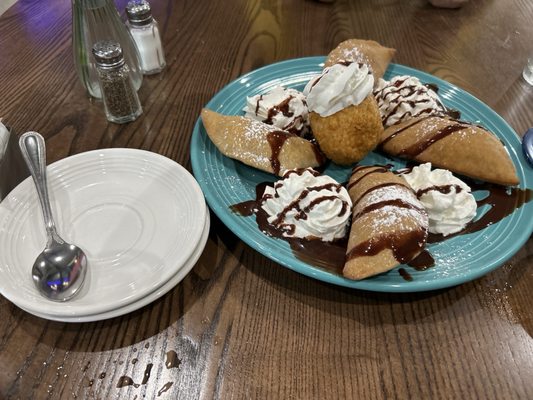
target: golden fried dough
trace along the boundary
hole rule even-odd
[[[343,275],[349,279],[360,280],[389,270],[402,263],[407,263],[417,256],[424,249],[428,233],[428,215],[414,193],[403,178],[391,172],[386,167],[374,166],[360,166],[353,170],[348,186],[349,195],[354,205],[350,232]]]
[[[519,181],[514,165],[503,143],[492,133],[479,126],[464,122],[436,116],[411,119],[402,123],[390,126],[384,131],[380,147],[388,154],[424,163],[429,162],[435,167],[447,169],[458,174],[485,181],[503,185],[517,185]]]
[[[396,51],[395,49],[384,47],[377,42],[370,40],[350,39],[340,43],[335,49],[330,52],[325,63],[325,68],[341,61],[351,61],[364,63],[368,65],[372,71],[376,81],[383,76]]]
[[[342,165],[348,165],[361,160],[371,151],[376,147],[383,133],[383,128],[379,111],[376,101],[371,94],[360,104],[356,106],[350,106],[328,117],[323,117],[314,112],[310,112],[310,122],[313,133],[320,147],[327,157],[336,163]]]
[[[317,145],[296,135],[258,121],[239,116],[226,116],[204,108],[201,114],[202,121],[209,137],[221,153],[231,158],[236,159],[250,166],[281,176],[285,170],[298,168],[317,167],[326,161],[324,156],[320,151]]]

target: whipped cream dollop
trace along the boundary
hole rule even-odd
[[[437,114],[442,114],[446,112],[445,108],[442,104],[435,90],[431,85],[424,85],[417,77],[406,76],[397,76],[388,81],[381,79],[378,82],[374,91],[374,95],[377,101],[380,111],[384,128],[403,121],[409,118]]]
[[[469,186],[461,180],[453,175],[449,170],[441,169],[437,169],[431,170],[431,163],[426,163],[419,166],[412,168],[411,172],[402,175],[415,192],[418,198],[426,209],[429,217],[429,232],[446,236],[460,231],[476,216],[477,204]]]
[[[294,237],[308,239],[319,239],[326,242],[330,242],[344,237],[347,231],[347,227],[351,212],[352,202],[346,189],[339,183],[327,175],[321,175],[311,168],[286,171],[282,179],[276,182],[273,187],[267,187],[261,201],[261,208],[269,215],[268,222],[280,230],[285,237]]]
[[[322,73],[308,82],[303,92],[306,96],[309,110],[318,113],[321,117],[326,117],[334,114],[349,106],[360,104],[372,91],[374,84],[374,78],[367,64],[352,62],[343,62],[325,68]]]
[[[309,119],[306,98],[302,93],[294,89],[278,86],[267,93],[250,97],[247,97],[247,103],[243,111],[245,111],[245,116],[272,125],[303,137],[309,130]]]

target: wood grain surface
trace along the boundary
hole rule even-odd
[[[0,296],[0,399],[459,399],[533,399],[533,239],[498,270],[472,282],[445,290],[414,294],[379,294],[341,288],[316,281],[283,268],[245,245],[212,214],[212,227],[205,251],[189,275],[164,297],[137,311],[105,321],[75,324],[53,322],[34,317]],[[533,89],[520,76],[528,55],[533,56],[533,3],[529,0],[506,1],[472,0],[457,10],[435,8],[422,0],[339,0],[329,3],[307,0],[151,1],[154,16],[160,24],[168,66],[160,75],[145,77],[139,93],[145,114],[135,122],[124,125],[107,124],[101,103],[87,98],[75,73],[71,44],[71,1],[20,0],[0,17],[0,115],[18,133],[34,129],[46,137],[49,163],[88,150],[112,147],[128,147],[150,150],[169,157],[190,169],[189,148],[192,129],[201,109],[217,91],[240,75],[267,64],[295,57],[325,55],[342,40],[353,37],[373,39],[398,50],[394,61],[431,73],[465,89],[497,111],[520,135],[533,124]],[[121,11],[126,1],[115,1]]]

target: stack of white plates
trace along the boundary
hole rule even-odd
[[[30,313],[46,319],[68,322],[83,322],[100,320],[126,314],[146,305],[160,297],[180,282],[193,267],[203,251],[208,236],[210,220],[202,191],[193,176],[178,163],[152,152],[130,149],[105,149],[83,153],[63,159],[48,166],[48,185],[52,208],[59,234],[68,242],[74,243],[83,249],[88,259],[87,276],[80,293],[67,302],[60,303],[48,300],[37,291],[31,277],[31,269],[35,259],[45,246],[46,236],[36,192],[31,177],[22,182],[0,204],[0,293],[13,303]]]

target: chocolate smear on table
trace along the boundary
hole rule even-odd
[[[116,387],[119,388],[125,387],[128,386],[132,386],[132,385],[137,388],[141,385],[140,384],[136,384],[131,377],[127,376],[124,376],[120,377]]]
[[[166,392],[173,386],[174,382],[166,382],[163,387],[159,390],[157,395],[158,397],[162,395],[162,394]]]
[[[176,368],[180,366],[181,362],[181,361],[178,357],[176,352],[172,350],[166,353],[166,358],[165,365],[167,369]]]
[[[145,369],[142,382],[140,383],[143,385],[144,385],[148,382],[150,378],[151,372],[153,365],[152,363],[148,363]]]

